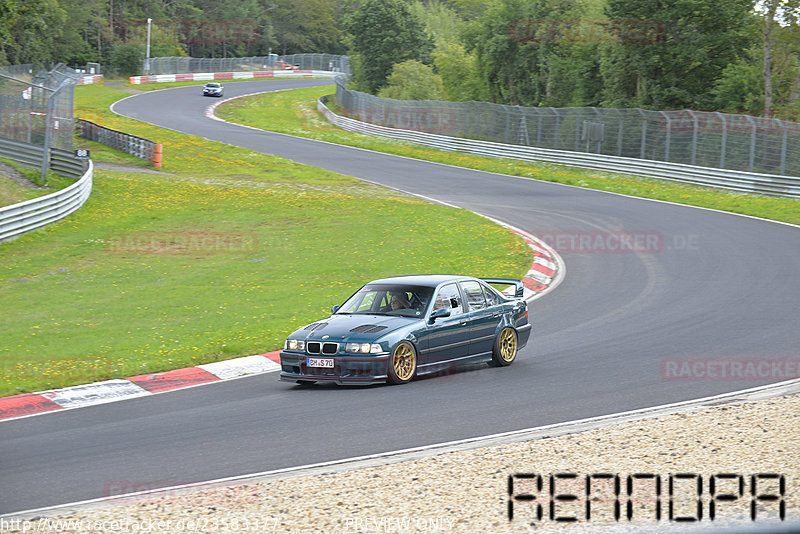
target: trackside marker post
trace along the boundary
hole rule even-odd
[[[155,168],[161,168],[162,156],[162,144],[155,144],[152,162]]]

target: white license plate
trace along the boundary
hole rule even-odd
[[[307,358],[307,367],[326,368],[334,368],[334,360],[330,358]]]

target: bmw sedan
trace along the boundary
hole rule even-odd
[[[317,382],[334,382],[338,384],[406,383],[419,376],[452,368],[457,365],[487,362],[493,366],[508,366],[515,360],[518,351],[527,344],[531,331],[521,280],[494,279],[449,275],[416,275],[380,279],[366,284],[341,305],[332,307],[332,315],[303,327],[289,335],[281,352],[281,380],[305,384]],[[494,286],[507,287],[502,292]]]
[[[206,83],[203,89],[203,96],[211,96],[222,97],[224,90],[223,86],[217,82],[210,82]]]

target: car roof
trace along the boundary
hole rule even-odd
[[[443,283],[449,282],[453,282],[461,280],[474,280],[477,278],[461,275],[424,274],[422,275],[412,275],[391,277],[375,280],[369,283],[387,283],[411,285],[421,286],[436,287]]]

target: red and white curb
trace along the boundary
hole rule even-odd
[[[531,301],[537,299],[553,289],[563,280],[566,271],[564,261],[556,251],[540,239],[533,235],[497,219],[482,215],[485,218],[508,229],[523,238],[533,252],[534,259],[527,273],[521,278],[525,289],[525,299]]]
[[[248,71],[205,73],[170,74],[141,76],[135,76],[129,77],[129,84],[139,84],[172,82],[185,81],[205,81],[262,78],[300,78],[331,77],[341,73],[337,72],[318,70],[270,70],[268,71]]]
[[[157,373],[146,374],[120,379],[111,380],[34,393],[28,393],[0,398],[0,421],[18,418],[54,411],[88,406],[154,394],[171,390],[237,378],[249,375],[280,371],[279,351],[273,351],[265,354],[250,356]]]

